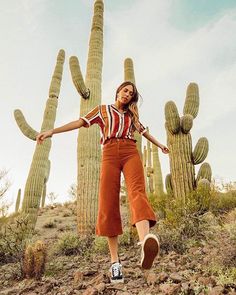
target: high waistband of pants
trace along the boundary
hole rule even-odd
[[[110,139],[106,139],[103,145],[106,145],[107,143],[118,142],[132,142],[136,143],[137,141],[135,139],[123,138],[108,138]]]

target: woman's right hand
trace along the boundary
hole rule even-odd
[[[36,140],[38,144],[42,144],[45,139],[51,137],[52,137],[53,133],[53,130],[50,130],[40,133],[36,136]]]

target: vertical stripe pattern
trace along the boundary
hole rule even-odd
[[[101,135],[101,139],[100,141],[103,145],[107,139],[114,138],[126,138],[131,139],[135,141],[134,136],[134,131],[136,130],[142,135],[148,130],[142,125],[140,121],[138,123],[138,128],[135,127],[128,112],[127,111],[121,112],[118,109],[115,105],[98,105],[84,116],[80,117],[87,123],[83,127],[89,127],[94,124],[98,124],[100,128]]]

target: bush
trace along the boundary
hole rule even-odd
[[[78,235],[71,231],[67,231],[67,232],[61,234],[52,251],[54,255],[67,255],[65,256],[74,255],[85,255],[89,254],[92,250],[92,247],[94,238],[92,235],[81,238]]]
[[[107,239],[104,237],[96,236],[94,240],[93,247],[93,248],[96,253],[103,254],[108,254],[109,251]]]
[[[57,226],[55,222],[56,221],[49,220],[51,221],[49,221],[42,226],[45,228],[56,228]]]
[[[200,191],[194,191],[185,198],[172,198],[167,195],[163,195],[156,199],[154,195],[151,196],[152,203],[158,212],[160,217],[158,233],[160,236],[162,247],[165,251],[175,251],[179,253],[184,253],[190,246],[201,244],[201,241],[207,239],[211,233],[209,230],[209,220],[207,220],[206,216],[209,210],[211,197],[209,193]]]
[[[23,254],[25,249],[25,247],[32,233],[30,228],[29,223],[27,218],[19,218],[19,217],[14,220],[13,220],[11,224],[10,223],[2,227],[0,231],[0,265],[5,263],[18,261],[16,262],[22,261]]]
[[[80,254],[81,252],[81,241],[78,236],[78,235],[72,232],[66,232],[61,235],[60,236],[58,240],[54,246],[54,254],[59,255],[71,255]]]
[[[233,209],[236,208],[236,191],[230,191],[225,193],[215,192],[212,193],[212,200],[210,208],[210,210],[216,214],[228,212]]]

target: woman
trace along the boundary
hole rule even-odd
[[[131,215],[132,225],[136,227],[138,232],[141,248],[141,266],[145,269],[150,269],[156,256],[158,255],[160,248],[158,238],[154,235],[149,233],[149,228],[155,225],[156,221],[155,215],[148,201],[145,190],[145,183],[142,162],[135,143],[134,134],[135,130],[161,149],[163,153],[167,154],[169,152],[168,148],[157,141],[144,127],[139,120],[137,103],[139,98],[139,94],[134,84],[128,81],[121,84],[116,91],[116,100],[114,104],[108,105],[98,105],[86,115],[78,120],[69,123],[55,129],[40,133],[37,137],[37,143],[42,144],[43,140],[55,134],[83,127],[88,127],[94,124],[100,125],[102,135],[101,142],[103,146],[99,191],[99,198],[98,215],[96,229],[96,234],[100,236],[107,236],[111,259],[111,282],[116,283],[124,281],[121,264],[118,255],[118,235],[122,235],[122,229],[119,204],[120,182],[121,171],[123,172],[127,186]]]

